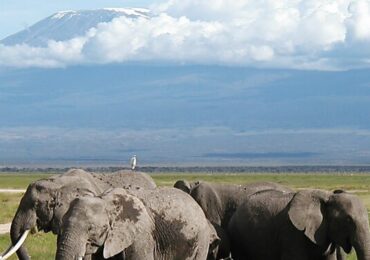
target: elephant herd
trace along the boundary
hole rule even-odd
[[[359,260],[370,260],[370,235],[367,209],[356,195],[340,190],[331,192],[322,190],[304,190],[294,191],[289,188],[276,183],[264,182],[242,185],[220,184],[199,181],[190,183],[184,180],[177,181],[173,187],[157,187],[154,181],[145,173],[126,171],[121,171],[110,174],[97,174],[78,169],[73,169],[64,174],[37,181],[30,184],[20,203],[12,223],[10,235],[13,245],[0,256],[0,260],[6,259],[15,251],[19,259],[31,259],[26,249],[22,244],[28,233],[37,231],[52,232],[57,235],[56,259],[61,260],[89,259],[154,260],[183,260],[188,259],[201,260],[226,259],[245,260],[336,260],[344,259],[353,247]]]

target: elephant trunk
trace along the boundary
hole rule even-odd
[[[16,244],[22,235],[26,230],[30,230],[32,227],[36,226],[36,214],[35,212],[31,210],[26,212],[23,211],[18,209],[18,210],[12,222],[11,226],[10,235],[12,243],[14,246]],[[20,260],[29,260],[30,258],[26,249],[23,245],[16,251],[17,255]]]
[[[82,259],[84,257],[86,250],[86,245],[87,239],[82,235],[75,230],[77,229],[69,229],[65,232],[63,232],[63,234],[58,238],[58,242],[56,256],[56,260]]]
[[[366,227],[365,227],[358,229],[354,238],[353,245],[355,249],[357,256],[358,260],[370,260],[370,232],[367,224]]]

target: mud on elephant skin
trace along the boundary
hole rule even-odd
[[[228,230],[231,240],[233,258],[237,260],[244,259],[269,259],[273,260],[277,259],[292,260],[298,259],[307,260],[336,259],[335,250],[340,246],[347,254],[353,246],[359,260],[370,260],[370,235],[367,211],[360,199],[355,195],[339,190],[332,192],[320,190],[304,190],[294,193],[286,194],[276,191],[263,191],[253,195],[239,207],[230,221]]]
[[[22,235],[28,230],[35,228],[41,231],[47,232],[51,231],[55,234],[59,234],[62,219],[69,207],[72,200],[78,197],[85,196],[92,196],[100,194],[105,190],[111,187],[120,187],[129,188],[143,187],[149,189],[157,187],[151,177],[143,173],[127,171],[121,171],[109,174],[103,174],[91,173],[78,169],[72,169],[66,173],[37,181],[29,185],[26,192],[22,198],[12,222],[10,235],[13,245],[16,245]],[[26,248],[22,246],[17,252],[19,259],[24,260],[29,258]]]
[[[179,190],[171,188],[159,188],[155,190],[142,190],[130,191],[116,188],[108,191],[100,196],[79,198],[73,201],[70,208],[64,218],[62,231],[58,238],[56,260],[77,259],[83,256],[92,254],[94,259],[105,259],[122,254],[126,260],[183,259],[206,259],[209,245],[216,243],[218,239],[208,222],[201,208],[188,196]]]
[[[289,188],[276,183],[268,182],[259,182],[242,185],[224,184],[206,182],[200,181],[192,182],[188,182],[185,180],[178,180],[173,186],[191,195],[193,198],[200,206],[203,210],[207,218],[214,226],[218,233],[218,235],[221,239],[216,259],[221,259],[229,257],[230,253],[230,244],[226,230],[229,222],[236,209],[251,195],[257,192],[265,190],[278,190],[284,192],[291,192],[293,191]],[[212,259],[211,255],[208,259]]]

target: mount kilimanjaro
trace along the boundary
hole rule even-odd
[[[0,41],[0,43],[6,45],[27,44],[31,46],[40,47],[46,46],[49,40],[62,41],[68,40],[85,34],[90,29],[97,26],[100,23],[104,23],[109,22],[116,18],[123,16],[134,19],[141,18],[149,19],[151,15],[149,10],[141,8],[105,8],[103,9],[94,10],[66,11],[61,11],[54,14],[19,32],[9,36]]]

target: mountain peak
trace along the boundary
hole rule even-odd
[[[149,9],[141,8],[103,8],[103,10],[111,11],[114,12],[123,13],[127,15],[138,15],[138,16],[142,15],[149,16],[147,15],[151,12],[150,11]]]
[[[88,10],[70,10],[60,11],[40,21],[28,28],[15,34],[11,35],[0,41],[0,43],[7,45],[26,44],[33,46],[42,47],[47,45],[48,41],[52,40],[59,41],[65,41],[85,34],[90,29],[97,26],[100,23],[109,22],[116,18],[123,16],[133,19],[142,18],[150,18],[150,12],[148,9],[140,8],[102,8],[104,9]]]
[[[51,16],[51,19],[60,19],[67,15],[72,15],[77,13],[77,11],[71,10],[68,10],[64,11],[60,11]]]

